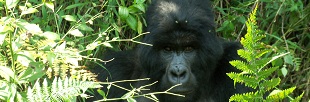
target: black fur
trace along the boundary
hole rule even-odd
[[[117,52],[106,54],[105,59],[109,59],[114,58],[114,60],[104,65],[108,70],[98,67],[91,71],[98,74],[98,80],[103,81],[109,80],[110,81],[116,81],[129,79],[148,78],[152,79],[148,81],[143,81],[135,83],[131,83],[132,86],[137,87],[157,81],[159,82],[152,86],[148,92],[163,91],[178,83],[182,83],[183,84],[170,91],[185,95],[185,97],[179,97],[163,94],[157,95],[157,98],[162,102],[223,102],[228,101],[229,97],[235,93],[244,92],[248,90],[243,86],[238,84],[234,87],[233,81],[225,74],[229,72],[238,71],[230,65],[229,61],[236,59],[240,59],[236,52],[236,50],[241,48],[240,44],[235,42],[227,42],[216,36],[215,30],[214,17],[209,0],[153,0],[146,13],[147,29],[150,34],[146,35],[142,42],[151,44],[154,46],[138,45],[134,50]],[[112,87],[109,92],[109,98],[118,98],[125,94],[127,91],[118,88]],[[120,86],[131,89],[130,83],[121,83]],[[142,97],[143,98],[137,98],[138,101],[152,101]],[[182,72],[178,73],[180,69]]]

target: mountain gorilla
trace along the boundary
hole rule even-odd
[[[104,65],[107,69],[99,68],[94,68],[92,72],[98,73],[98,79],[101,81],[115,81],[131,79],[146,78],[150,78],[150,80],[133,83],[120,83],[117,85],[130,89],[133,87],[138,87],[157,81],[159,82],[153,85],[152,85],[149,92],[153,92],[164,91],[177,84],[183,84],[170,90],[170,92],[185,95],[185,97],[180,97],[171,95],[163,94],[156,95],[160,102],[223,102],[228,101],[229,97],[235,93],[240,93],[248,90],[242,85],[237,84],[235,87],[233,81],[225,74],[237,70],[229,64],[229,60],[240,59],[236,53],[237,49],[241,48],[240,44],[235,42],[229,42],[217,37],[215,32],[214,15],[212,12],[211,5],[209,0],[153,0],[147,11],[146,16],[146,21],[148,25],[146,31],[151,33],[145,36],[142,42],[152,44],[153,46],[139,44],[134,50],[110,53],[105,56],[106,61],[108,59],[114,58],[114,60]],[[127,91],[113,86],[109,91],[108,97],[113,98],[118,98],[125,94]],[[143,102],[152,100],[141,97],[136,100]]]

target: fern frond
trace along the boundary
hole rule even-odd
[[[270,51],[269,49],[263,49],[265,50],[261,50],[255,54],[255,58],[259,58],[266,54],[267,53],[271,52]]]
[[[44,80],[41,87],[40,82],[41,81],[37,80],[33,88],[29,87],[28,90],[27,95],[28,101],[34,102],[39,101],[67,101],[65,102],[75,101],[76,98],[71,96],[78,96],[83,94],[83,98],[88,96],[84,96],[85,91],[89,88],[98,88],[102,86],[98,83],[89,81],[81,81],[71,78],[67,78],[67,77],[63,80],[60,78],[55,78],[53,81],[51,86],[48,86],[48,83],[45,78]]]
[[[238,55],[240,55],[240,57],[246,59],[246,61],[251,62],[253,60],[254,60],[255,57],[252,56],[256,56],[254,54],[250,52],[243,49],[241,49],[237,51]]]
[[[248,75],[244,75],[233,72],[229,73],[226,74],[230,77],[230,78],[234,80],[234,83],[239,82],[239,83],[243,83],[247,86],[255,89],[258,85],[258,83],[255,77]]]
[[[275,90],[271,92],[269,96],[268,96],[266,100],[269,101],[278,101],[283,99],[293,92],[294,91],[296,87],[291,87],[291,88],[283,90]]]
[[[257,77],[258,75],[258,80],[261,80],[266,78],[272,74],[272,73],[278,69],[278,65],[277,67],[267,68],[269,69],[261,70],[259,73],[258,71]]]
[[[304,94],[304,91],[302,94],[298,96],[294,99],[290,102],[300,102],[300,101]],[[309,99],[309,101],[310,101],[310,100]]]
[[[275,79],[267,80],[262,83],[261,84],[260,86],[264,88],[264,91],[270,91],[268,90],[275,88],[278,84],[279,86],[279,84],[281,80],[280,78],[273,78]]]
[[[230,101],[235,101],[239,102],[237,101],[242,102],[255,102],[256,99],[256,101],[259,100],[260,97],[259,96],[256,91],[255,93],[253,92],[247,92],[249,93],[237,94],[236,94],[230,97],[229,101],[232,102]]]
[[[229,63],[234,67],[242,71],[249,72],[249,73],[253,73],[255,71],[250,69],[253,69],[248,67],[249,65],[246,63],[240,60],[234,60],[229,62]]]

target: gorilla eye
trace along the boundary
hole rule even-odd
[[[194,50],[194,48],[190,46],[186,46],[188,47],[185,47],[184,51],[186,52],[190,52]]]
[[[164,51],[172,51],[172,48],[168,46],[166,47],[164,47]]]

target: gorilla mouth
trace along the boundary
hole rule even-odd
[[[194,90],[188,89],[177,89],[175,90],[171,90],[170,92],[177,94],[186,95],[190,94],[194,92]]]

